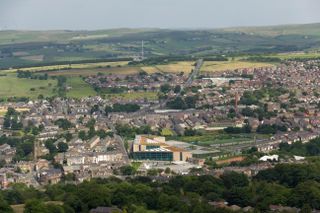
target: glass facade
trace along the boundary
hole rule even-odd
[[[133,158],[136,160],[146,160],[163,161],[173,161],[173,153],[171,152],[134,152],[133,154]]]
[[[147,150],[153,149],[160,148],[160,146],[151,146],[147,145],[146,147],[146,151]]]

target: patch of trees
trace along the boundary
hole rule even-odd
[[[249,117],[254,117],[259,119],[260,121],[266,118],[271,119],[269,118],[277,116],[277,112],[270,112],[268,111],[266,106],[262,107],[259,107],[255,109],[253,109],[249,107],[247,107],[241,110],[241,114],[244,116]]]
[[[66,96],[67,88],[66,89],[67,85],[66,87],[67,78],[64,76],[58,76],[57,79],[58,95],[60,97],[64,97]]]
[[[170,85],[168,84],[164,84],[160,86],[160,91],[165,94],[169,93],[171,90],[172,89]]]
[[[274,125],[266,124],[262,124],[258,126],[256,132],[262,134],[274,134],[278,131],[286,132],[287,131],[287,127],[285,126],[273,124]]]
[[[87,132],[83,130],[79,131],[78,136],[80,139],[85,140],[89,140],[96,136],[98,136],[103,139],[107,137],[108,136],[113,136],[113,132],[106,132],[105,130],[101,129],[96,131],[95,128],[95,123],[96,123],[95,119],[91,119],[86,123],[86,127],[90,129]]]
[[[270,87],[261,89],[260,90],[250,91],[245,91],[243,95],[240,100],[240,103],[246,105],[259,105],[261,99],[268,97],[269,97],[269,99],[276,101],[278,97],[289,92],[287,89],[281,87],[277,88],[274,88],[271,84]]]
[[[16,153],[13,160],[15,161],[26,160],[30,160],[32,152],[33,152],[33,145],[35,140],[35,136],[31,135],[26,135],[22,137],[13,137],[1,136],[0,139],[0,144],[8,144],[12,147],[15,147],[16,149]]]
[[[185,109],[196,108],[196,103],[198,99],[198,96],[189,96],[185,98],[180,97],[176,97],[176,98],[167,102],[166,106],[170,109]]]
[[[117,134],[123,137],[129,138],[133,138],[138,134],[152,134],[154,133],[151,128],[151,127],[147,125],[145,126],[137,127],[133,127],[127,124],[117,124],[115,127]]]
[[[198,136],[203,134],[199,131],[195,129],[190,128],[186,128],[184,132],[184,136]]]
[[[20,78],[34,79],[43,80],[48,80],[48,74],[46,73],[42,75],[39,74],[35,75],[34,72],[27,71],[23,71],[19,70],[17,72],[17,77]]]
[[[5,114],[3,126],[4,129],[16,130],[20,130],[24,127],[23,126],[20,120],[20,116],[21,116],[19,112],[18,112],[14,109],[10,107],[7,110],[6,114]]]
[[[6,99],[8,100],[6,101],[11,102],[17,102],[15,103],[20,102],[26,102],[24,103],[29,102],[29,98],[27,97],[10,97]]]
[[[68,130],[70,128],[74,127],[74,126],[71,122],[66,119],[59,119],[55,121],[54,124],[59,126],[59,128],[62,128],[64,130]]]
[[[106,114],[113,112],[125,112],[130,113],[135,112],[140,110],[140,106],[136,104],[129,103],[127,104],[123,104],[117,103],[110,106],[106,106],[105,109]]]
[[[207,203],[211,201],[226,200],[231,205],[238,205],[242,207],[251,206],[255,208],[257,212],[268,212],[270,204],[296,207],[306,209],[320,209],[320,185],[319,181],[320,173],[319,164],[302,165],[280,164],[271,169],[259,172],[257,176],[250,181],[244,174],[233,172],[226,172],[219,178],[210,175],[194,176],[176,176],[165,182],[154,181],[150,178],[144,177],[127,178],[126,180],[122,180],[112,177],[105,179],[93,179],[77,185],[65,184],[59,184],[46,186],[45,190],[39,191],[33,188],[29,188],[22,184],[13,184],[11,188],[0,192],[0,206],[1,212],[12,212],[9,205],[26,203],[26,211],[31,213],[48,212],[48,208],[59,209],[51,212],[82,212],[86,213],[91,209],[101,206],[116,206],[126,212],[132,213],[145,212],[152,210],[158,212],[204,213],[225,212],[230,212],[224,209],[215,209]],[[123,167],[120,169],[122,174],[134,174],[134,169],[131,167]],[[61,205],[50,207],[44,202],[49,200],[62,201]]]
[[[283,61],[280,58],[276,57],[271,57],[255,56],[251,56],[253,57],[249,57],[245,60],[249,61],[258,62],[264,62],[279,63]]]
[[[236,134],[247,133],[251,133],[251,126],[247,124],[242,127],[228,127],[224,129],[225,132],[231,134]]]
[[[309,141],[311,142],[305,143],[300,142],[302,141],[296,142],[290,145],[287,143],[282,143],[279,145],[279,149],[280,153],[295,155],[302,156],[319,156],[320,154],[320,137],[316,138]]]

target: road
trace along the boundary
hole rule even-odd
[[[196,78],[200,71],[203,64],[203,59],[199,59],[198,61],[197,59],[196,65],[194,69],[190,74],[188,79],[184,85],[184,87],[186,87],[190,86],[195,78]]]
[[[127,151],[125,147],[124,141],[122,137],[118,135],[114,135],[115,141],[116,139],[119,143],[121,148],[121,152],[123,153],[123,158],[125,159],[123,159],[125,164],[130,164],[130,162]]]

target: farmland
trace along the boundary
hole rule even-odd
[[[90,63],[66,65],[62,65],[22,68],[18,70],[23,71],[28,71],[36,73],[36,75],[48,74],[49,78],[48,80],[42,80],[19,78],[16,75],[17,69],[6,70],[2,71],[3,74],[0,78],[0,94],[2,98],[15,97],[27,97],[33,99],[37,98],[41,94],[45,97],[49,97],[57,95],[56,86],[57,82],[53,77],[62,76],[67,77],[67,83],[68,89],[66,93],[67,97],[78,98],[97,95],[96,91],[88,84],[83,79],[83,77],[100,74],[106,75],[111,74],[127,75],[134,74],[144,71],[150,73],[161,72],[165,73],[170,72],[176,73],[177,72],[183,72],[188,73],[192,70],[194,62],[183,61],[181,62],[173,62],[168,64],[151,66],[145,66],[141,65],[137,66],[129,66],[127,62],[110,62]],[[107,94],[106,98],[120,98],[126,100],[131,100],[139,98],[143,98],[151,100],[155,100],[158,98],[156,92],[131,92],[133,93],[113,94]]]
[[[319,40],[320,42],[319,24],[301,25],[271,27],[249,28],[235,28],[208,30],[171,30],[149,29],[122,29],[91,31],[0,31],[0,52],[4,52],[3,58],[0,53],[0,68],[5,69],[18,67],[35,66],[43,66],[47,64],[55,64],[61,62],[68,64],[69,61],[81,64],[84,60],[95,60],[132,58],[140,54],[141,50],[141,41],[145,40],[145,56],[149,58],[162,56],[201,57],[209,57],[213,55],[227,55],[235,53],[252,54],[259,54],[263,53],[274,54],[285,52],[298,51],[315,51],[320,50]],[[62,70],[67,67],[61,67]]]
[[[252,62],[238,61],[214,61],[205,61],[204,64],[201,69],[202,72],[213,72],[231,70],[240,69],[249,68],[247,69],[254,68],[265,67],[274,66],[273,64],[269,63]]]
[[[79,69],[63,70],[47,72],[42,72],[44,73],[48,73],[49,76],[64,76],[73,77],[84,76],[97,75],[98,73],[107,74],[120,74],[125,75],[138,73],[142,69],[139,67],[125,66],[127,67],[102,68],[92,69]]]
[[[36,99],[39,95],[43,95],[45,97],[49,97],[57,95],[56,88],[57,81],[53,79],[43,80],[26,79],[18,78],[12,73],[6,76],[0,76],[0,94],[1,98],[16,97],[27,97],[32,99]],[[80,98],[86,96],[92,96],[96,95],[96,93],[91,86],[86,83],[79,77],[72,77],[67,79],[67,86],[71,88],[67,91],[67,97]],[[2,113],[0,110],[0,114]]]
[[[2,72],[6,73],[15,72],[18,70],[23,71],[37,72],[48,71],[62,70],[77,69],[88,69],[101,68],[105,67],[105,68],[109,67],[110,68],[115,67],[119,67],[127,65],[128,63],[127,61],[124,61],[120,62],[107,62],[89,63],[71,64],[59,65],[45,66],[35,67],[31,67],[16,69],[3,70]]]
[[[190,62],[191,61],[183,61],[181,62],[177,62],[165,65],[158,65],[155,67],[163,72],[174,73],[184,72],[185,73],[190,73],[194,67],[194,61]]]
[[[15,74],[9,74],[6,76],[1,76],[0,79],[0,97],[4,98],[9,97],[25,97],[36,98],[41,94],[48,97],[49,96],[53,96],[54,94],[53,90],[57,83],[56,80],[48,79],[50,80],[41,80],[25,79],[21,79],[16,77]]]

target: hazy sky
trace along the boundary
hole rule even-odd
[[[280,24],[307,23],[320,22],[320,0],[0,0],[0,28],[3,29],[71,29],[103,29],[128,27],[132,28],[143,27],[168,28],[214,28],[239,26],[275,25]]]

